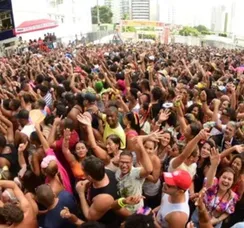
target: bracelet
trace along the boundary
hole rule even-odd
[[[175,103],[174,101],[174,107],[179,107],[181,105],[180,101],[176,101]]]
[[[119,198],[118,201],[118,205],[122,208],[126,206],[127,205],[123,203],[123,200],[126,198]]]
[[[208,101],[207,100],[203,100],[200,102],[204,103]]]

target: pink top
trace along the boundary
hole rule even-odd
[[[73,194],[72,189],[69,177],[66,171],[59,161],[58,162],[58,158],[57,160],[58,170],[61,176],[62,180],[65,190]],[[55,153],[54,152],[50,147],[46,152],[46,155],[52,155],[56,157]],[[47,183],[49,183],[49,181],[47,177],[45,181]]]
[[[128,139],[139,135],[138,134],[135,130],[130,129],[132,130],[130,130],[127,132],[126,133],[126,138]]]

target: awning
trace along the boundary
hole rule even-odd
[[[15,32],[17,35],[20,34],[32,32],[48,29],[54,28],[58,26],[58,24],[55,20],[47,19],[40,19],[38,20],[26,21],[22,23],[16,28],[15,27]]]

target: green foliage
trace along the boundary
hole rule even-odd
[[[210,31],[204,31],[200,33],[203,35],[213,35],[214,33]]]
[[[210,31],[209,30],[206,26],[202,25],[197,25],[199,26],[195,26],[194,28],[201,33],[205,33]]]
[[[155,28],[153,27],[143,27],[139,30],[146,31],[155,31]]]
[[[112,20],[113,14],[110,8],[106,6],[98,6],[99,8],[99,12],[100,22],[102,24],[108,24],[112,23]],[[97,5],[91,9],[92,11],[92,24],[96,24],[98,23],[97,16]]]
[[[227,34],[225,33],[219,33],[218,36],[225,37],[227,37]]]
[[[129,14],[124,14],[122,18],[122,20],[129,20],[130,19]]]
[[[156,40],[156,35],[154,34],[139,34],[138,37],[140,39],[149,39]]]
[[[196,29],[188,26],[184,26],[179,32],[180,35],[185,36],[199,36],[200,34],[200,32]]]
[[[132,26],[126,26],[122,28],[122,31],[125,32],[136,32],[136,28]]]

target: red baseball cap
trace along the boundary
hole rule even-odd
[[[171,173],[169,172],[164,172],[163,174],[165,183],[171,186],[175,186],[181,189],[185,190],[189,189],[192,183],[192,179],[189,173],[190,172],[188,172],[184,170],[176,170]]]

